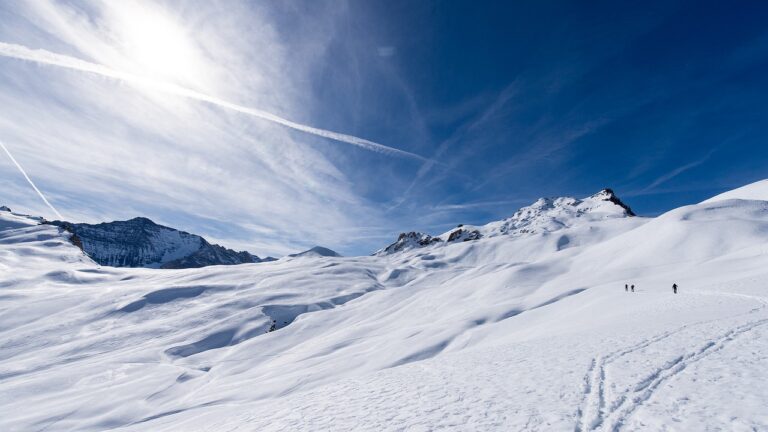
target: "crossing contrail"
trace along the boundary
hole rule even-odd
[[[46,205],[55,213],[59,220],[63,220],[64,219],[58,211],[46,198],[43,194],[36,186],[29,176],[3,143],[4,142],[0,141],[0,146],[15,165],[31,186],[36,192]]]
[[[41,64],[45,64],[98,75],[149,88],[161,92],[207,103],[242,113],[285,126],[298,131],[357,146],[367,150],[391,156],[397,156],[427,161],[427,159],[416,154],[390,147],[368,140],[354,136],[314,127],[289,120],[265,111],[233,103],[171,83],[161,82],[137,75],[112,69],[103,65],[86,61],[73,57],[56,53],[41,49],[33,49],[20,45],[0,42],[0,56],[30,61]]]

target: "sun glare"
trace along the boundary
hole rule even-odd
[[[200,67],[197,54],[193,42],[185,29],[160,11],[134,5],[125,5],[119,9],[118,36],[129,60],[136,68],[138,73],[155,79],[190,82],[198,82]]]

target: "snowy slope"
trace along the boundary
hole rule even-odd
[[[768,195],[752,191],[750,200],[728,199],[679,208],[654,219],[622,216],[620,211],[576,217],[556,230],[536,229],[521,235],[497,235],[372,257],[286,259],[264,264],[180,270],[101,268],[76,256],[79,250],[67,242],[66,233],[54,232],[55,246],[36,240],[43,228],[0,212],[0,221],[12,229],[0,239],[0,256],[18,258],[0,274],[0,401],[2,430],[394,430],[762,430],[768,428],[768,369]],[[624,293],[624,283],[636,284],[636,293]],[[680,285],[680,294],[671,294],[671,283]]]
[[[765,200],[768,195],[768,179],[766,179],[720,194],[705,201],[705,203],[710,202],[731,199],[758,200]]]
[[[60,228],[48,225],[41,225],[42,218],[25,215],[11,212],[8,207],[3,207],[7,210],[0,209],[0,280],[9,285],[14,281],[27,277],[32,273],[43,272],[67,264],[94,264],[80,250],[73,246],[70,240],[71,235]]]

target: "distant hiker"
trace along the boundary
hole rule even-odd
[[[634,285],[635,284],[631,285],[631,292],[634,292],[635,291],[635,287]]]
[[[678,288],[676,284],[674,282],[672,287],[673,289],[673,293],[676,294],[677,292],[677,288]]]
[[[629,288],[628,284],[625,284],[625,292],[628,292],[629,290]]]

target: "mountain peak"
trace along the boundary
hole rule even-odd
[[[100,224],[71,223],[63,221],[54,221],[49,224],[58,226],[72,234],[72,241],[80,247],[88,256],[99,264],[118,267],[185,268],[193,268],[214,265],[228,265],[261,262],[260,258],[245,251],[239,252],[208,242],[202,237],[172,228],[160,225],[145,217],[137,217],[128,220],[99,223]]]
[[[139,216],[141,217],[135,217],[126,221],[127,222],[137,223],[144,224],[153,225],[157,225],[155,222],[148,218]]]
[[[614,192],[611,188],[605,188],[603,189],[597,193],[592,195],[590,198],[607,200],[611,198],[616,196]]]
[[[395,242],[375,253],[375,255],[387,255],[401,251],[429,246],[438,243],[444,244],[477,240],[483,238],[505,235],[516,237],[532,234],[558,231],[575,225],[617,218],[634,217],[635,213],[617,197],[612,189],[606,188],[591,196],[581,199],[570,197],[540,198],[530,205],[519,209],[511,217],[481,226],[462,225],[455,229],[438,236],[433,237],[427,234],[418,232],[401,233]]]
[[[316,257],[341,257],[341,255],[331,249],[320,246],[316,246],[305,251],[298,253],[289,255],[289,257],[311,256]]]
[[[387,255],[401,251],[430,245],[436,243],[441,242],[441,239],[437,237],[433,237],[428,234],[421,232],[412,231],[410,232],[404,232],[400,234],[395,242],[380,250],[374,253],[374,255]]]
[[[618,198],[612,189],[606,188],[591,196],[590,199],[610,202],[624,209],[627,216],[633,217],[637,215],[631,210],[631,208]]]

